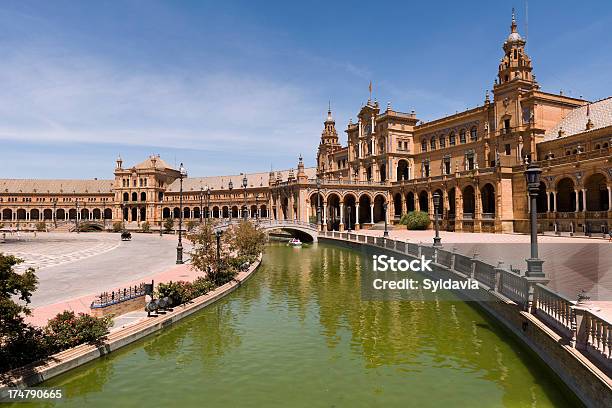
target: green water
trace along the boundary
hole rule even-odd
[[[299,249],[274,244],[267,249],[263,265],[250,281],[225,299],[168,329],[113,354],[44,383],[44,387],[62,387],[67,398],[60,405],[75,407],[318,407],[458,407],[524,407],[575,406],[579,403],[539,360],[474,306],[459,302],[360,302],[360,271],[365,259],[361,253],[323,244]]]

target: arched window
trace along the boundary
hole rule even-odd
[[[421,144],[421,148],[422,152],[426,152],[427,150],[427,140],[425,139],[423,140],[422,140]]]
[[[135,192],[133,192],[132,195],[132,201],[137,201],[138,197],[137,193]]]
[[[435,137],[432,137],[430,140],[430,144],[431,150],[435,150],[436,148],[436,142]]]
[[[449,144],[450,146],[454,146],[456,143],[456,137],[454,132],[451,132],[449,136]]]
[[[439,143],[439,147],[441,148],[445,148],[446,146],[446,140],[445,136],[441,135],[443,136],[440,136]]]
[[[146,201],[146,192],[141,192],[140,197],[141,201]]]
[[[477,141],[478,137],[477,130],[476,126],[473,126],[470,130],[470,138],[472,142],[475,141]]]
[[[462,144],[466,143],[466,133],[465,129],[461,129],[460,132],[460,143]]]
[[[126,192],[124,192],[123,195],[123,201],[129,201],[129,194]]]

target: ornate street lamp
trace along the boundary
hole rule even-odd
[[[217,249],[216,253],[217,271],[219,271],[220,267],[220,242],[223,231],[219,229],[215,232]]]
[[[317,224],[320,225],[321,231],[323,231],[323,224],[321,207],[320,192],[321,184],[321,180],[318,176],[316,179],[317,193]]]
[[[526,179],[531,203],[530,208],[531,256],[527,261],[527,267],[526,276],[541,278],[545,277],[542,266],[544,261],[538,258],[537,229],[537,199],[539,191],[541,169],[536,163],[531,162],[525,172]]]
[[[246,188],[247,190],[248,181],[246,175],[247,174],[245,174],[242,180],[242,185],[244,193],[244,198],[243,215],[243,219],[246,220],[247,218],[247,208],[246,203],[247,195]]]
[[[387,220],[387,213],[388,205],[386,201],[383,203],[384,221],[384,232],[383,237],[388,238],[389,236]]]
[[[233,187],[233,182],[230,180],[228,184],[228,186],[230,193],[230,198],[232,198],[231,191],[232,193]],[[230,201],[229,212],[229,218],[231,222],[232,216],[232,208],[231,203]]]
[[[204,212],[203,205],[203,197],[204,193],[203,188],[201,185],[200,192],[200,226],[203,222],[203,210]]]
[[[76,211],[76,216],[75,220],[76,226],[76,231],[78,235],[79,231],[79,205],[78,198],[75,203]]]
[[[438,211],[440,203],[440,198],[441,200],[440,194],[436,191],[433,195],[434,212],[435,228],[435,236],[433,240],[434,241],[433,246],[438,247],[442,246],[441,243],[441,239],[439,235],[439,216]]]
[[[53,203],[53,216],[54,228],[57,228],[57,224],[56,209],[57,204],[58,200],[57,198],[54,198]]]
[[[350,232],[351,230],[351,215],[352,207],[350,206],[347,207],[348,217],[348,221],[347,232]]]
[[[187,175],[186,169],[184,168],[183,163],[181,163],[179,169],[180,190],[179,191],[179,206],[180,210],[179,225],[179,232],[177,249],[177,253],[176,264],[184,264],[183,257],[182,234],[183,209],[182,207],[183,201],[183,180]]]
[[[208,225],[208,219],[210,216],[210,206],[211,190],[209,186],[207,188],[207,198],[206,217],[206,222]]]
[[[260,197],[260,193],[258,191],[255,196],[255,208],[256,206],[255,216],[256,222],[258,222],[259,214],[258,201]]]

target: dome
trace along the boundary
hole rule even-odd
[[[511,32],[506,41],[507,42],[512,43],[510,42],[515,42],[524,41],[518,32]]]

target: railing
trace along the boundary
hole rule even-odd
[[[525,305],[528,301],[528,284],[526,280],[522,278],[519,274],[512,271],[501,270],[501,273],[499,285],[499,289],[502,294],[517,303]]]
[[[145,284],[141,283],[140,285],[131,286],[128,288],[119,289],[115,291],[108,292],[104,292],[97,296],[91,304],[90,307],[91,309],[101,308],[122,302],[143,296],[145,295]]]
[[[593,314],[587,311],[584,315],[584,329],[586,334],[585,338],[586,342],[584,346],[586,352],[612,370],[612,324]]]
[[[571,336],[573,331],[574,319],[572,307],[577,303],[555,292],[543,285],[538,284],[535,286],[534,301],[534,313],[547,323],[555,328],[563,334],[567,336]]]

